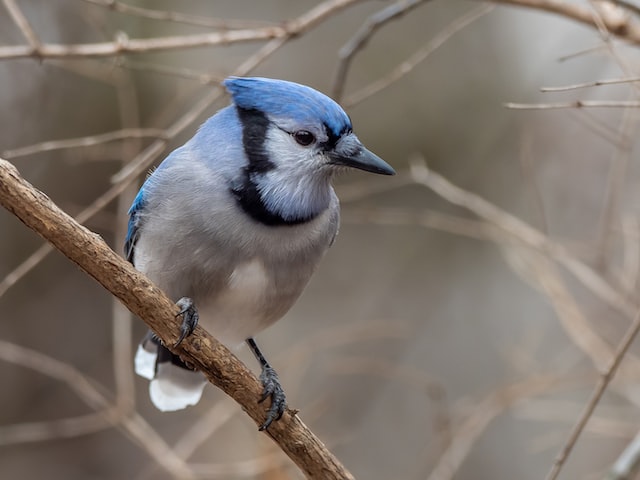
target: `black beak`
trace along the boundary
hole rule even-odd
[[[395,170],[383,160],[372,152],[366,149],[354,136],[350,135],[339,142],[335,149],[329,153],[332,164],[344,166],[358,169],[373,173],[385,175],[395,175]]]

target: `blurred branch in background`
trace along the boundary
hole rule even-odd
[[[623,1],[501,0],[469,3],[401,0],[388,4],[350,0],[299,3],[276,2],[228,11],[222,2],[203,6],[138,1],[72,0],[66,10],[54,5],[42,15],[28,0],[2,0],[7,15],[0,19],[0,82],[9,92],[4,125],[20,124],[29,96],[47,106],[64,85],[53,75],[43,81],[43,94],[33,94],[27,81],[55,71],[114,92],[116,119],[91,130],[80,102],[67,102],[62,111],[41,110],[19,133],[0,134],[0,151],[38,179],[38,169],[67,168],[71,155],[112,160],[108,171],[96,168],[96,178],[88,201],[62,196],[80,224],[108,212],[105,235],[121,242],[124,213],[141,176],[223,96],[218,82],[228,75],[246,75],[260,69],[271,76],[299,76],[322,83],[363,123],[367,114],[380,122],[399,174],[387,182],[353,181],[339,185],[344,219],[340,242],[350,253],[337,254],[332,269],[320,273],[314,306],[294,315],[316,318],[315,326],[293,327],[277,360],[287,366],[289,392],[303,400],[305,416],[362,478],[538,478],[552,465],[549,477],[579,478],[606,470],[617,480],[634,478],[640,451],[631,433],[640,426],[640,356],[629,349],[638,327],[640,261],[636,153],[638,93],[637,46],[640,42],[640,13],[635,3]],[[136,398],[131,366],[132,330],[129,314],[114,303],[110,309],[111,329],[108,367],[93,369],[68,351],[78,342],[74,324],[43,342],[27,321],[1,324],[0,359],[5,363],[36,372],[74,392],[89,412],[69,414],[62,399],[9,418],[0,425],[0,447],[32,457],[29,445],[93,438],[117,428],[149,457],[114,463],[118,455],[96,441],[83,456],[96,462],[84,471],[60,473],[60,478],[86,478],[99,468],[96,451],[103,452],[115,478],[300,478],[284,456],[247,426],[225,398],[175,420],[157,416]],[[44,277],[52,249],[46,243],[27,255],[28,244],[16,261],[1,262],[0,298],[9,312],[24,287],[30,294],[17,318],[46,318],[52,331],[60,332],[73,296],[60,298],[60,313],[43,298],[40,315],[28,310],[36,285],[64,284],[63,274]],[[575,76],[554,81],[536,71],[533,44],[539,44],[545,58],[562,62],[597,59],[616,71],[601,74],[575,68]],[[520,32],[537,11],[569,32],[553,41],[537,22],[505,70],[491,54],[497,44],[517,49]],[[542,424],[566,431],[570,415],[578,420],[567,441],[556,431],[545,447],[560,450],[554,464],[550,451],[536,458],[530,447]],[[497,419],[525,401],[540,408],[526,423],[500,430]],[[609,410],[592,417],[603,394],[606,405],[627,407],[629,429],[614,435]],[[515,365],[491,359],[496,344],[531,357],[513,379]],[[599,44],[571,53],[553,50],[577,36],[576,22]],[[536,352],[516,337],[528,318],[547,350]],[[521,168],[525,188],[510,179],[511,197],[501,197],[510,164]],[[609,440],[607,452],[590,453],[591,437],[582,430]],[[568,396],[572,406],[561,422],[551,400]],[[63,180],[45,176],[39,179],[54,191],[70,189]],[[0,476],[17,477],[38,463],[20,468],[0,467]],[[487,246],[498,253],[490,270],[481,270]],[[530,97],[537,86],[547,95],[562,94],[561,102]],[[534,203],[536,222],[530,221],[523,204]],[[586,217],[590,230],[567,229]],[[21,231],[7,223],[6,242]],[[523,432],[527,445],[512,440],[513,431]],[[501,147],[519,137],[514,154]],[[4,81],[15,68],[30,72]],[[90,362],[104,352],[92,344]],[[571,155],[562,155],[562,141],[571,144]],[[502,264],[509,268],[507,280],[499,281]],[[467,124],[482,107],[479,124]],[[46,120],[67,127],[45,129]],[[486,445],[496,430],[495,450]],[[470,143],[469,151],[455,150],[460,143]],[[523,77],[516,76],[514,64],[522,65]],[[517,114],[507,109],[543,110]],[[370,254],[356,264],[360,249]],[[629,443],[610,444],[613,436]],[[584,161],[576,170],[573,156]],[[604,158],[605,166],[587,160]],[[429,58],[429,73],[421,72]]]

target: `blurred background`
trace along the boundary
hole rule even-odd
[[[383,178],[357,173],[337,179],[344,214],[340,234],[299,302],[284,319],[257,337],[262,349],[278,371],[292,408],[359,479],[541,479],[547,473],[640,305],[637,289],[640,264],[640,166],[637,157],[638,14],[634,2],[559,1],[556,13],[507,5],[469,1],[210,1],[5,0],[0,6],[0,156],[12,162],[29,181],[121,252],[127,209],[146,172],[192,135],[202,121],[228,102],[218,82],[231,73],[282,78],[306,84],[333,96],[345,106],[363,143],[397,168],[397,177]],[[133,376],[131,356],[147,327],[120,307],[109,294],[5,210],[0,210],[0,475],[1,479],[214,478],[299,479],[303,475],[230,399],[210,385],[199,405],[179,413],[161,414],[149,403],[146,381]],[[604,478],[640,428],[640,345],[634,345],[563,467],[560,478]],[[117,55],[19,55],[14,47],[28,44],[31,30],[38,44],[127,44],[128,39],[173,38],[176,48]],[[291,38],[184,48],[179,42],[203,33],[299,24],[283,22],[315,15],[326,6],[329,12]],[[588,12],[596,25],[581,24],[568,17],[572,11]],[[255,372],[259,368],[245,350],[239,354]],[[540,92],[541,87],[574,86],[559,92]],[[620,24],[619,39],[606,30]],[[510,108],[511,102],[540,108]],[[21,12],[30,27],[19,28]]]

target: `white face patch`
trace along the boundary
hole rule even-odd
[[[276,164],[276,168],[288,174],[307,175],[317,169],[325,160],[319,153],[316,148],[316,144],[305,146],[299,145],[292,136],[292,135],[276,127],[271,126],[267,132],[264,146],[270,159]]]

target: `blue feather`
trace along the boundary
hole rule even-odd
[[[135,246],[139,236],[140,217],[140,213],[144,208],[146,204],[144,193],[144,185],[139,191],[132,204],[128,212],[129,217],[127,234],[125,240],[124,249],[125,257],[129,262],[133,263]]]
[[[292,119],[302,124],[313,124],[320,121],[328,128],[331,135],[338,137],[347,132],[351,131],[352,127],[349,117],[337,103],[327,96],[309,87],[291,82],[280,80],[256,77],[230,77],[222,83],[231,94],[233,102],[239,107],[245,109],[255,109],[275,117],[284,117]]]

